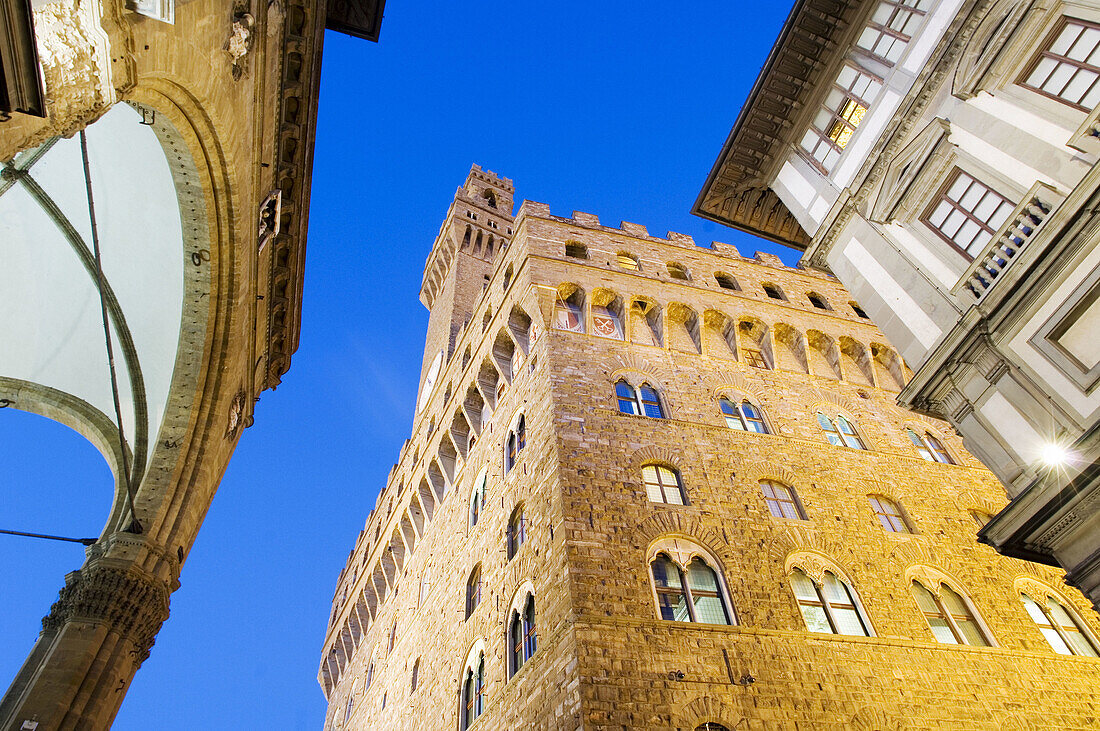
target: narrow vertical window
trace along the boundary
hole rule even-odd
[[[633,387],[625,381],[621,380],[615,384],[615,388],[619,412],[636,415],[641,415],[641,408],[638,401],[636,393]]]
[[[343,723],[346,724],[348,723],[352,715],[355,699],[354,694],[350,694],[346,705],[343,719]]]
[[[420,661],[418,657],[414,663],[411,674],[410,693],[415,693],[418,686],[419,665]]]
[[[828,172],[837,160],[867,112],[870,101],[876,96],[881,85],[880,80],[848,63],[842,68],[815,117],[810,128],[803,137],[801,145],[823,171]]]
[[[526,444],[526,437],[525,416],[521,414],[517,423],[516,432],[517,452],[523,450]]]
[[[462,702],[460,726],[463,731],[469,728],[484,712],[486,689],[485,678],[484,655],[480,654],[478,658],[476,664],[468,668],[465,674],[465,678],[462,688]]]
[[[1020,82],[1024,86],[1082,111],[1091,112],[1100,100],[1100,26],[1079,19],[1064,17],[1048,38],[1043,49],[1031,63]]]
[[[514,557],[525,541],[526,535],[526,530],[524,513],[522,505],[514,510],[508,524],[506,540],[507,548],[507,555],[509,560]]]
[[[643,413],[647,416],[653,418],[664,418],[664,416],[658,392],[652,387],[647,384],[643,384],[639,390],[640,399]]]
[[[945,584],[938,585],[939,595],[936,595],[915,579],[910,586],[919,607],[924,614],[927,622],[934,636],[939,642],[947,644],[964,644],[980,646],[989,646],[990,642],[985,636],[973,614],[962,597]]]
[[[731,621],[725,605],[715,571],[701,559],[696,557],[688,565],[689,589],[691,595],[693,614],[697,622],[708,624],[729,625]]]
[[[1027,594],[1021,593],[1020,597],[1029,615],[1052,648],[1059,654],[1098,657],[1097,651],[1068,609],[1052,597],[1040,595],[1041,603]]]
[[[387,655],[392,653],[395,644],[397,628],[397,623],[394,619],[389,635],[387,651]]]
[[[481,570],[479,564],[472,571],[467,583],[466,600],[466,607],[465,618],[469,619],[481,602],[482,587]]]
[[[537,645],[537,633],[535,619],[535,609],[533,596],[529,596],[524,611],[523,620],[524,642],[524,648],[525,660],[528,659],[535,653]]]
[[[510,672],[512,676],[521,668],[524,663],[532,657],[536,649],[537,637],[535,625],[534,597],[529,595],[521,611],[517,610],[512,612],[512,617],[509,627]]]
[[[770,480],[765,480],[760,482],[761,487],[765,500],[770,512],[774,517],[806,520],[805,516],[795,494],[792,489],[778,482]]]
[[[680,505],[685,504],[679,473],[667,467],[659,465],[647,465],[642,469],[647,496],[650,502]]]
[[[869,502],[876,516],[884,529],[890,532],[912,533],[899,505],[895,502],[883,496],[869,496]]]
[[[952,172],[936,197],[920,219],[931,228],[944,240],[972,259],[981,254],[996,232],[1005,222],[1015,206],[1010,200],[970,175],[956,168]]]
[[[656,591],[659,611],[662,619],[673,621],[690,621],[690,616],[687,597],[680,569],[666,554],[658,554],[651,565],[652,574]]]

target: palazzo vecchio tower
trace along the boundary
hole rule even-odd
[[[414,427],[339,577],[318,676],[329,704],[325,729],[812,729],[1029,729],[1094,727],[1100,717],[1100,623],[1086,600],[1054,569],[998,555],[974,537],[986,519],[1003,507],[1004,490],[945,424],[900,409],[894,399],[910,374],[893,348],[839,283],[827,273],[786,267],[773,255],[744,256],[725,243],[701,247],[686,235],[651,236],[641,225],[604,226],[592,215],[554,216],[547,205],[524,201],[513,218],[513,182],[474,166],[453,201],[426,263],[420,298],[430,312]]]

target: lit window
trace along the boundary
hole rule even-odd
[[[857,449],[866,449],[865,445],[852,425],[844,416],[838,415],[833,419],[818,411],[817,418],[820,427],[825,433],[829,443],[835,446],[845,446]]]
[[[747,400],[743,400],[739,405],[726,398],[722,398],[719,402],[720,407],[729,428],[765,434],[769,432],[759,409]]]
[[[662,620],[724,625],[732,625],[731,616],[723,589],[715,570],[701,558],[696,556],[690,560],[686,571],[666,553],[658,553],[651,564],[651,572],[657,597],[658,611]]]
[[[770,512],[774,517],[805,520],[806,516],[803,512],[794,490],[776,481],[765,480],[760,482],[761,489]]]
[[[617,253],[616,260],[619,267],[626,270],[635,271],[639,270],[639,263],[636,257],[631,254],[624,252]]]
[[[469,619],[481,602],[482,592],[482,582],[480,564],[474,567],[467,582],[465,618]]]
[[[526,522],[522,504],[513,510],[513,512],[508,524],[506,535],[506,546],[508,559],[511,560],[516,554],[525,541],[526,537]]]
[[[535,652],[537,643],[537,636],[535,620],[534,598],[529,595],[522,611],[513,611],[509,629],[510,676],[514,675]]]
[[[884,529],[891,532],[906,533],[912,533],[902,513],[900,506],[895,502],[883,496],[869,496],[869,501],[872,508]]]
[[[814,632],[861,636],[870,636],[869,626],[862,614],[851,589],[847,584],[831,572],[824,572],[821,584],[815,583],[801,568],[794,568],[790,575],[791,584],[808,630]]]
[[[1007,220],[1016,205],[1005,197],[956,167],[952,172],[938,195],[925,212],[921,219],[943,239],[972,259],[981,254],[996,232]]]
[[[486,697],[485,668],[484,655],[480,654],[474,666],[467,669],[462,691],[461,727],[462,731],[466,731],[484,712]]]
[[[906,429],[907,433],[910,439],[916,448],[921,457],[928,461],[933,461],[948,464],[956,464],[941,442],[935,437],[926,431],[923,436],[919,435],[912,429]]]
[[[1020,82],[1024,86],[1084,111],[1092,111],[1100,100],[1100,35],[1100,26],[1082,20],[1065,17],[1047,39],[1043,50],[1033,61]]]
[[[1053,649],[1060,654],[1093,657],[1099,656],[1096,649],[1069,611],[1053,597],[1040,595],[1040,601],[1037,601],[1027,594],[1021,593],[1021,599],[1029,615]]]
[[[910,2],[897,2],[893,0],[886,0],[879,4],[866,27],[857,41],[858,47],[885,61],[892,66],[899,60],[908,42],[912,37],[926,11],[926,6],[931,5],[932,0],[910,0]]]
[[[686,281],[691,279],[685,266],[677,263],[669,263],[667,266],[668,273],[671,278],[679,280]]]
[[[678,472],[667,467],[658,465],[646,465],[642,470],[647,496],[651,502],[681,505],[685,504],[683,490]]]
[[[604,337],[620,340],[624,340],[624,335],[621,318],[616,311],[607,306],[592,306],[592,333]]]
[[[989,642],[963,597],[944,583],[937,585],[938,596],[915,579],[911,586],[916,601],[937,641],[947,644],[963,644],[979,646],[990,646]]]
[[[831,169],[866,114],[869,104],[881,86],[881,81],[847,63],[841,70],[801,143],[803,147],[825,172]]]

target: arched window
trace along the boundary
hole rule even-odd
[[[1079,620],[1060,602],[1051,595],[1034,592],[1038,599],[1034,599],[1027,593],[1021,593],[1020,597],[1029,615],[1053,649],[1059,654],[1097,657],[1099,652],[1082,629]]]
[[[740,288],[735,278],[728,274],[719,272],[715,274],[715,279],[721,288],[730,290],[739,291]]]
[[[691,279],[687,269],[684,265],[677,263],[667,263],[667,269],[668,273],[671,278],[678,280],[687,281]]]
[[[656,554],[651,564],[651,573],[657,600],[657,609],[662,620],[724,625],[732,625],[732,617],[724,590],[714,569],[699,556],[692,556],[688,562],[686,570],[667,553],[661,552]]]
[[[718,723],[712,722],[706,722],[696,727],[694,731],[727,731],[726,727]]]
[[[580,289],[576,289],[568,298],[564,298],[559,294],[555,308],[554,329],[565,330],[581,333],[585,332],[583,300],[583,294]]]
[[[413,666],[411,674],[410,693],[411,694],[416,692],[418,685],[418,676],[420,659],[417,658]]]
[[[535,652],[537,643],[534,602],[533,596],[528,595],[527,600],[523,607],[522,612],[518,609],[513,611],[509,629],[510,677],[514,675]]]
[[[486,503],[487,481],[487,468],[483,468],[475,480],[475,485],[471,495],[470,512],[470,526],[476,526]]]
[[[908,435],[921,457],[929,461],[933,461],[948,464],[956,464],[939,439],[926,431],[923,436],[918,434],[911,428],[906,429]]]
[[[938,594],[935,594],[918,581],[914,580],[911,587],[915,599],[937,641],[947,644],[963,644],[979,646],[990,646],[991,644],[964,598],[945,583],[940,582],[937,586]]]
[[[639,271],[639,263],[637,258],[633,255],[627,252],[619,252],[616,256],[616,260],[619,267],[625,270],[634,271]]]
[[[662,465],[645,465],[642,470],[647,496],[650,502],[682,505],[686,504],[679,473],[675,470]]]
[[[853,302],[849,302],[849,305],[857,316],[863,319],[870,319],[866,312],[864,311],[858,303]]]
[[[518,458],[519,452],[524,449],[526,442],[525,416],[521,413],[514,429],[510,431],[506,442],[505,465],[505,473],[509,472],[514,466]]]
[[[787,299],[779,286],[772,283],[763,283],[762,287],[765,293],[769,298],[779,300],[785,300]]]
[[[760,485],[767,505],[773,517],[805,520],[806,517],[795,492],[792,488],[772,480],[761,480]]]
[[[729,428],[765,434],[769,432],[759,409],[746,399],[739,404],[736,404],[728,398],[723,397],[719,400],[720,409],[724,416]]]
[[[871,507],[884,529],[890,532],[907,533],[913,532],[900,506],[892,500],[880,495],[868,496]]]
[[[516,507],[511,516],[507,528],[506,545],[507,543],[507,556],[509,560],[513,558],[525,541],[526,537],[526,523],[523,506],[521,505]]]
[[[473,568],[468,580],[466,592],[466,605],[465,618],[469,619],[480,603],[482,594],[482,581],[480,563]]]
[[[486,694],[484,653],[478,655],[477,662],[467,669],[462,689],[461,727],[462,731],[468,729],[484,711]]]
[[[829,310],[830,308],[826,300],[823,296],[813,292],[809,292],[807,297],[812,306],[818,309],[825,310]]]
[[[659,395],[656,389],[648,384],[643,384],[637,390],[623,379],[615,384],[615,389],[619,412],[637,415],[643,415],[653,418],[665,418]]]
[[[801,568],[794,568],[790,574],[791,584],[808,630],[814,632],[861,636],[870,636],[869,624],[863,616],[854,594],[848,584],[829,571],[824,571],[821,583],[815,582]]]
[[[835,446],[845,446],[856,449],[863,449],[867,448],[851,423],[842,415],[831,418],[818,411],[817,420],[820,426],[825,433],[829,443]]]

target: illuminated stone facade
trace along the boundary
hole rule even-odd
[[[329,703],[326,729],[444,729],[713,728],[1001,729],[1086,728],[1100,712],[1100,661],[1090,656],[1100,626],[1082,595],[1064,586],[1059,571],[999,555],[974,539],[980,522],[1003,506],[1004,490],[945,423],[901,410],[894,402],[908,375],[896,353],[834,277],[787,267],[771,255],[744,258],[729,244],[700,247],[685,235],[650,236],[640,225],[603,226],[593,215],[553,216],[546,205],[525,201],[512,218],[512,183],[475,167],[456,197],[428,259],[421,296],[430,311],[418,412],[413,430],[339,578],[318,677]],[[1051,597],[1075,618],[1061,630],[1083,656],[1058,654],[1026,612],[1022,593],[1049,607]],[[692,593],[689,604],[674,587],[679,566]],[[953,606],[951,620],[935,618],[944,606]],[[939,642],[957,635],[973,647]]]

